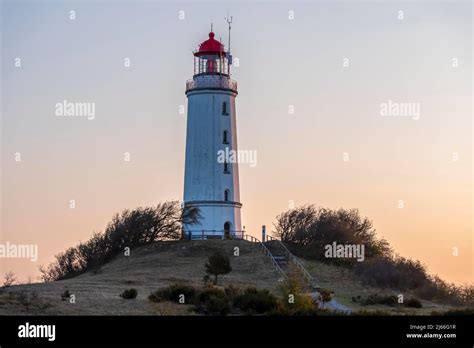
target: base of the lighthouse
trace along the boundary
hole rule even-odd
[[[199,208],[202,218],[199,223],[199,224],[191,226],[184,226],[184,231],[187,238],[192,240],[213,239],[242,238],[243,234],[241,225],[240,212],[241,204],[227,204],[224,202],[191,202],[192,205]]]

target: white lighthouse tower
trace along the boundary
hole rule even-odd
[[[228,238],[238,238],[242,236],[241,223],[238,162],[223,158],[222,154],[237,153],[237,139],[235,99],[237,95],[237,82],[230,79],[231,56],[229,51],[225,51],[223,44],[215,39],[211,28],[208,39],[200,44],[199,49],[194,52],[194,72],[193,79],[186,81],[186,93],[188,100],[184,191],[184,204],[198,207],[202,216],[200,223],[195,225],[184,226],[184,231],[187,237],[193,239]]]

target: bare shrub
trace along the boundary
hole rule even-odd
[[[46,267],[40,267],[43,281],[51,281],[71,278],[89,270],[97,269],[122,252],[127,247],[131,249],[160,240],[176,240],[180,238],[183,224],[191,225],[198,222],[201,216],[198,208],[191,206],[181,207],[178,201],[159,203],[156,207],[138,208],[134,210],[125,210],[120,214],[116,214],[106,228],[105,233],[94,233],[90,239],[55,256],[55,261]]]
[[[6,288],[11,286],[15,284],[17,281],[16,277],[12,271],[9,271],[5,273],[4,278],[3,287]]]

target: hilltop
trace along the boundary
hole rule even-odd
[[[273,268],[270,259],[263,253],[259,244],[241,240],[210,240],[206,241],[170,241],[156,242],[132,250],[130,256],[120,255],[96,270],[87,272],[73,278],[45,283],[17,285],[0,292],[0,315],[49,315],[188,315],[193,314],[190,306],[172,303],[150,303],[147,298],[151,292],[175,283],[183,283],[195,286],[201,286],[205,270],[204,264],[212,253],[219,251],[231,255],[232,272],[219,278],[219,285],[253,286],[268,290],[277,295],[279,286],[283,279],[282,275]],[[423,308],[394,308],[380,305],[362,306],[351,301],[354,296],[365,296],[375,293],[384,295],[395,293],[392,291],[366,286],[348,269],[313,261],[300,260],[317,281],[320,286],[332,290],[337,301],[355,310],[381,310],[394,314],[429,314],[433,311],[442,312],[451,308],[423,300]],[[137,288],[138,296],[133,300],[124,300],[118,295],[128,288]],[[66,289],[76,297],[76,304],[61,300],[61,295]],[[235,246],[239,248],[239,256],[233,256]]]
[[[232,256],[234,248],[238,246],[240,255],[231,257],[233,271],[219,279],[219,285],[248,285],[276,291],[281,275],[272,267],[269,259],[262,253],[258,244],[240,240],[209,240],[207,241],[169,241],[157,242],[131,250],[131,256],[119,256],[95,271],[90,271],[73,278],[45,283],[29,284],[13,286],[0,295],[0,315],[19,314],[108,315],[161,315],[182,314],[186,312],[186,306],[171,304],[154,304],[149,302],[147,298],[152,291],[177,282],[200,286],[205,272],[205,262],[214,251],[223,251]],[[37,305],[33,304],[28,312],[21,303],[7,293],[18,294],[22,292],[38,293]],[[127,301],[119,297],[120,293],[129,288],[137,288],[138,294],[137,299]],[[77,297],[75,305],[60,299],[66,288]]]

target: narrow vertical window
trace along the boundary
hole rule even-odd
[[[227,130],[224,130],[223,135],[223,144],[229,144],[228,135],[228,134]]]
[[[228,115],[227,104],[226,102],[223,102],[222,107],[222,114],[224,115]]]
[[[228,163],[226,160],[224,163],[224,173],[229,174],[230,172],[229,173]]]
[[[229,198],[230,194],[230,192],[228,189],[224,191],[224,201],[226,201],[226,202],[230,200]]]

